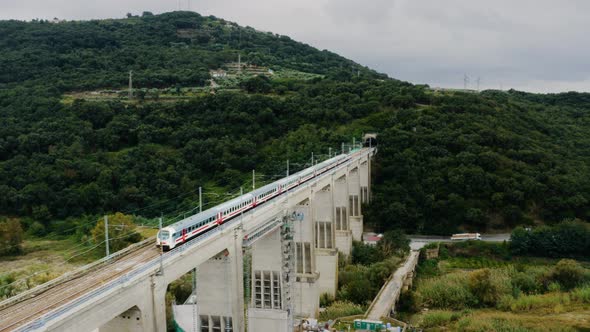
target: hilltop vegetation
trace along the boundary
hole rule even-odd
[[[148,13],[123,19],[61,22],[57,24],[42,20],[33,22],[5,21],[0,23],[0,49],[4,50],[0,61],[0,84],[29,87],[34,84],[49,85],[60,91],[80,91],[98,88],[118,88],[126,86],[129,69],[136,73],[135,83],[140,87],[158,87],[203,85],[209,77],[209,69],[222,68],[226,63],[238,60],[238,51],[242,56],[242,61],[257,65],[294,69],[300,71],[338,76],[342,67],[349,74],[352,67],[368,77],[384,76],[328,51],[322,51],[280,35],[262,32],[211,16],[205,17],[193,12],[172,12],[155,16]]]
[[[223,20],[186,12],[175,12],[155,16],[148,13],[126,19],[63,23],[0,21],[0,121],[0,215],[22,218],[24,231],[40,236],[48,232],[60,232],[79,218],[118,211],[150,217],[173,214],[196,207],[198,186],[204,186],[220,195],[244,188],[253,167],[261,177],[259,184],[285,175],[287,159],[292,162],[292,171],[306,166],[313,151],[319,158],[365,132],[379,132],[379,151],[375,165],[374,202],[364,209],[365,220],[380,229],[402,228],[409,232],[447,233],[461,229],[505,228],[520,224],[551,223],[567,218],[590,219],[590,108],[587,94],[543,95],[490,91],[479,94],[434,92],[425,87],[393,80],[328,51],[321,51],[286,37],[245,28]],[[126,88],[128,71],[133,69],[135,86],[144,89],[160,89],[180,94],[207,84],[210,69],[222,68],[236,59],[239,51],[242,61],[278,70],[286,75],[241,79],[230,91],[222,89],[215,94],[187,93],[184,99],[133,98],[115,96],[107,100],[76,99],[76,92]]]

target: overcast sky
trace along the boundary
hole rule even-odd
[[[464,74],[470,77],[470,87],[475,89],[478,76],[481,88],[514,88],[533,92],[590,91],[590,1],[586,0],[371,0],[241,0],[191,0],[180,0],[180,8],[226,19],[261,30],[283,34],[321,49],[328,49],[398,79],[444,87],[462,87]],[[28,19],[39,18],[82,19],[124,17],[127,12],[138,14],[145,10],[160,13],[179,9],[179,0],[0,0],[0,19]]]

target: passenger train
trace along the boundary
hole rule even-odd
[[[346,162],[360,153],[360,149],[356,149],[347,154],[343,154],[336,156],[318,164],[282,179],[267,185],[217,206],[161,229],[156,238],[156,246],[163,246],[163,250],[169,250],[197,236],[225,223],[233,218],[262,204],[286,193],[287,191],[299,186],[341,164]]]

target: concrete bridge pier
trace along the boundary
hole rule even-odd
[[[314,236],[314,240],[316,267],[319,274],[319,290],[320,294],[336,295],[338,275],[338,251],[335,245],[334,225],[333,218],[334,211],[333,204],[333,187],[331,183],[315,193],[313,200]]]
[[[350,229],[349,219],[347,210],[348,202],[348,187],[346,175],[344,175],[332,181],[333,182],[334,218],[335,240],[335,246],[338,250],[340,252],[346,256],[350,256],[352,249],[352,233]]]
[[[363,225],[363,217],[361,211],[361,190],[359,164],[354,164],[356,165],[352,165],[348,175],[348,188],[349,202],[348,207],[350,219],[349,218],[350,228],[352,233],[352,237],[354,241],[362,241]]]
[[[199,332],[244,332],[243,272],[242,241],[241,232],[235,229],[235,235],[226,249],[198,266],[197,299],[197,311]]]
[[[249,277],[250,285],[251,300],[248,306],[248,331],[265,331],[288,332],[289,325],[287,308],[285,307],[286,301],[282,298],[285,293],[283,287],[285,287],[285,276],[287,272],[286,260],[292,257],[283,257],[282,243],[280,231],[277,230],[254,243],[251,250],[252,256],[252,261],[251,272]]]
[[[360,183],[360,187],[361,203],[364,204],[369,202],[371,193],[370,188],[370,177],[371,167],[370,165],[371,159],[367,157],[367,160],[361,162],[359,168],[360,166],[360,174],[359,179]]]
[[[294,221],[293,225],[294,231],[295,257],[295,271],[296,277],[293,290],[294,300],[295,316],[302,317],[317,317],[319,310],[319,302],[320,294],[318,281],[319,277],[316,267],[315,257],[313,247],[314,236],[313,209],[313,189],[310,193],[309,198],[295,205],[294,210],[296,214],[302,216],[301,220]]]

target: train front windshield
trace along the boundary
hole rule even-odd
[[[159,236],[160,240],[167,240],[169,238],[170,234],[168,231],[162,231]]]

